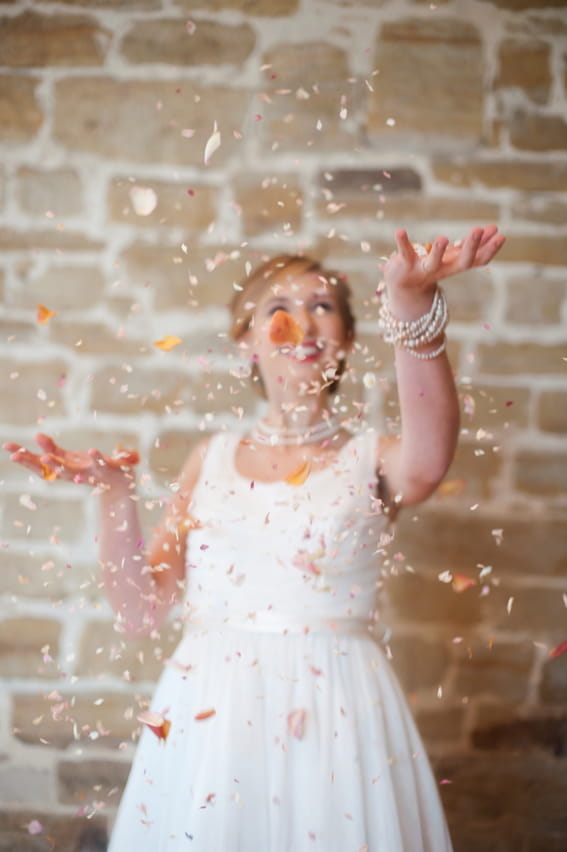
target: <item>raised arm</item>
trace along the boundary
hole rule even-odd
[[[395,345],[395,363],[401,419],[401,434],[399,438],[387,436],[381,439],[378,447],[379,463],[389,491],[399,506],[421,502],[435,490],[452,462],[459,433],[459,415],[457,394],[450,364],[443,346],[444,337],[442,333],[429,341],[419,344],[412,353],[402,341]],[[412,322],[427,314],[431,309],[439,282],[472,267],[486,265],[502,246],[505,238],[498,234],[495,225],[484,228],[473,228],[464,241],[453,245],[444,237],[438,237],[428,251],[413,246],[404,230],[396,231],[397,250],[384,266],[386,318]]]

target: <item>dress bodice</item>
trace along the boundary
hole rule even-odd
[[[250,481],[236,470],[235,456],[241,433],[218,433],[212,437],[193,496],[191,515],[201,525],[190,533],[186,553],[187,578],[185,604],[191,623],[232,622],[254,625],[314,624],[331,621],[375,621],[377,592],[383,549],[388,540],[388,520],[377,497],[377,476],[375,468],[376,433],[369,431],[352,435],[328,467],[312,472],[303,484],[295,487],[284,480],[272,482]]]

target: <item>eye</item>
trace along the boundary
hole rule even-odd
[[[287,308],[283,305],[277,305],[277,304],[270,307],[267,312],[267,315],[270,316],[274,315],[278,310],[285,311],[286,313],[288,312]]]
[[[325,300],[319,300],[314,304],[315,313],[319,315],[332,311],[333,307],[332,303]]]

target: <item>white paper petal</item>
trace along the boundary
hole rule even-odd
[[[206,144],[204,154],[204,163],[207,164],[212,156],[220,146],[221,142],[221,135],[218,129],[216,121],[215,120],[213,131]]]
[[[157,196],[154,190],[148,187],[135,186],[130,189],[129,195],[135,213],[140,216],[148,216],[154,211],[157,205]]]

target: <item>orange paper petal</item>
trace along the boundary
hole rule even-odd
[[[180,344],[183,341],[179,338],[171,335],[167,335],[160,340],[153,343],[153,345],[162,350],[166,351],[170,351],[174,347]]]
[[[42,468],[42,477],[44,480],[51,481],[57,478],[57,475],[56,471],[52,471],[47,465],[40,463]]]
[[[465,490],[466,482],[464,479],[455,479],[451,480],[448,480],[440,484],[437,490],[437,494],[441,497],[458,496]]]
[[[147,726],[160,740],[166,740],[171,727],[171,722],[162,715],[151,711],[145,711],[137,716],[137,719]]]
[[[283,310],[277,310],[273,315],[270,324],[270,338],[271,342],[277,345],[287,344],[298,345],[302,342],[304,335],[303,330],[287,312]]]
[[[216,714],[216,710],[212,708],[207,710],[199,712],[199,713],[194,716],[195,720],[204,720],[211,717]]]
[[[567,639],[558,645],[550,651],[550,658],[556,658],[563,654],[563,653],[567,652]]]
[[[311,462],[306,461],[284,479],[289,484],[295,486],[299,486],[305,482],[309,475],[312,467]]]
[[[455,592],[462,592],[476,584],[475,579],[465,575],[457,574],[453,574],[452,586]]]
[[[56,315],[58,313],[55,311],[51,311],[43,305],[37,303],[37,322],[40,324],[45,324],[51,317]]]

